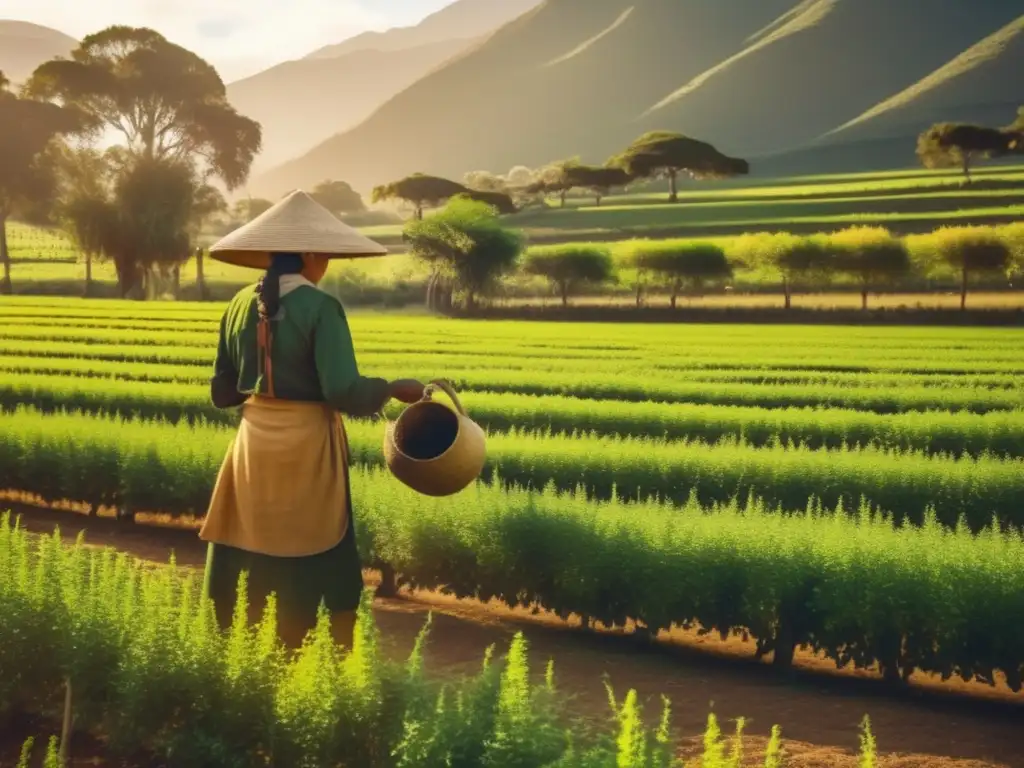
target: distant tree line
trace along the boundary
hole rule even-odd
[[[597,205],[614,190],[624,189],[633,182],[666,179],[670,183],[669,201],[678,201],[678,177],[683,174],[699,179],[732,177],[749,173],[749,164],[744,160],[724,155],[709,143],[671,132],[651,132],[640,137],[624,150],[600,166],[585,165],[576,157],[551,163],[539,169],[516,166],[505,177],[481,170],[467,173],[462,182],[419,173],[374,188],[371,197],[373,204],[390,200],[402,202],[410,206],[416,219],[422,219],[425,208],[440,206],[459,195],[490,204],[503,214],[510,214],[526,208],[541,205],[547,196],[557,196],[564,207],[568,193],[576,190],[592,196]]]
[[[839,277],[860,292],[864,311],[868,309],[869,295],[895,289],[913,275],[955,278],[960,284],[960,308],[965,311],[970,284],[977,276],[1010,276],[1024,271],[1024,225],[1011,225],[1002,229],[983,227],[943,227],[928,235],[897,237],[884,228],[860,226],[811,236],[799,236],[786,233],[761,233],[738,236],[727,242],[691,240],[637,240],[618,246],[619,260],[614,259],[609,245],[582,243],[526,248],[521,233],[502,226],[497,209],[459,194],[433,216],[408,222],[403,234],[412,254],[430,265],[426,305],[442,312],[460,301],[471,310],[481,299],[500,296],[504,280],[518,273],[546,279],[565,307],[573,296],[618,281],[628,271],[634,283],[638,308],[651,291],[667,292],[673,309],[680,297],[700,297],[710,289],[720,289],[742,270],[779,283],[787,310],[791,307],[793,292],[825,286]]]

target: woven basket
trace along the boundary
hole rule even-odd
[[[394,422],[389,423],[385,431],[383,449],[387,467],[399,481],[421,494],[436,497],[453,495],[464,489],[480,476],[486,460],[485,433],[468,415],[450,384],[446,381],[434,380],[425,388],[423,399],[407,407]],[[445,391],[456,409],[430,399],[435,389]]]

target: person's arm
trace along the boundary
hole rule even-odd
[[[367,417],[379,412],[391,397],[391,387],[388,381],[382,378],[365,377],[360,374],[357,366],[354,347],[346,317],[340,304],[333,300],[323,302],[314,331],[314,357],[322,392],[326,402],[338,411],[353,417]]]
[[[210,381],[210,388],[211,400],[216,408],[225,409],[238,406],[245,402],[246,396],[238,392],[238,373],[231,358],[228,350],[225,330],[226,326],[227,312],[225,312],[221,319],[217,352],[214,364],[214,373]]]

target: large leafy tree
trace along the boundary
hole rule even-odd
[[[918,158],[926,168],[960,167],[966,184],[971,184],[971,170],[978,160],[1001,156],[1016,150],[1020,141],[1020,136],[1012,131],[968,124],[940,123],[932,126],[919,136],[916,150]]]
[[[218,178],[231,191],[244,183],[262,143],[261,125],[237,112],[227,101],[225,86],[215,69],[196,54],[172,43],[152,29],[114,26],[85,37],[69,59],[54,59],[39,66],[26,84],[26,92],[34,98],[76,110],[83,118],[82,135],[93,140],[110,131],[120,135],[123,140],[113,158],[116,168],[111,203],[118,206],[119,236],[103,249],[116,265],[123,294],[154,269],[164,270],[189,258],[188,229],[193,201],[203,186]]]
[[[441,205],[455,196],[470,191],[460,183],[445,178],[417,173],[407,177],[372,189],[371,202],[376,203],[388,200],[401,200],[413,206],[416,220],[422,220],[424,207]]]
[[[22,98],[9,91],[7,78],[0,71],[0,262],[3,266],[3,275],[0,284],[0,293],[8,293],[12,291],[7,230],[7,220],[20,210],[47,204],[55,199],[57,190],[55,139],[73,133],[81,127],[81,116],[76,110],[27,98]]]
[[[749,174],[749,165],[746,160],[726,156],[709,143],[672,132],[650,132],[638,138],[624,152],[612,159],[609,164],[623,169],[632,178],[668,178],[670,185],[670,203],[678,200],[678,175],[685,173],[696,179],[723,178]]]
[[[417,219],[407,223],[403,235],[411,253],[427,262],[431,268],[431,278],[428,284],[427,306],[432,309],[451,302],[450,287],[458,287],[465,293],[467,308],[474,308],[477,296],[491,294],[501,277],[514,268],[524,246],[524,239],[521,233],[503,226],[496,210],[490,205],[460,196],[453,199],[439,212],[425,219]]]
[[[347,182],[336,180],[329,180],[319,183],[310,193],[313,198],[323,206],[336,215],[350,213],[359,213],[365,211],[365,205],[362,198]]]

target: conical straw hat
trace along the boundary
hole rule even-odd
[[[296,190],[250,222],[230,233],[210,248],[211,258],[234,265],[262,269],[269,268],[271,252],[293,252],[325,255],[329,258],[355,258],[388,255],[387,248],[367,238],[340,220],[305,192]]]

